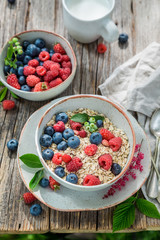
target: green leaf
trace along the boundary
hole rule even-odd
[[[113,232],[124,229],[129,227],[134,223],[135,217],[135,206],[131,203],[123,203],[119,205],[118,205],[114,211],[113,216]]]
[[[42,168],[43,166],[40,161],[38,156],[37,156],[34,154],[25,154],[21,156],[20,157],[21,161],[26,165],[31,168]]]
[[[160,214],[157,209],[155,205],[152,203],[144,199],[140,198],[136,200],[136,205],[139,211],[145,215],[149,217],[154,218],[160,219]]]
[[[105,117],[98,115],[94,116],[89,116],[95,118],[96,122],[98,120],[102,120],[103,122],[104,118]]]
[[[18,99],[19,99],[19,97],[11,91],[10,92],[13,98]]]
[[[44,172],[43,169],[38,171],[37,171],[34,176],[31,180],[29,184],[30,189],[32,190],[37,186],[40,181],[44,176]]]
[[[125,201],[122,203],[133,203],[133,201],[137,198],[133,196],[132,196]]]
[[[71,118],[72,121],[77,122],[83,123],[88,121],[88,117],[90,117],[85,113],[80,113],[73,115]]]
[[[3,101],[3,100],[5,97],[7,93],[7,89],[8,91],[7,87],[4,87],[0,92],[0,102]]]
[[[4,85],[0,80],[0,86],[4,86]]]

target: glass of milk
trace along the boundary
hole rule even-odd
[[[109,43],[113,42],[118,39],[119,34],[116,26],[113,22],[111,18],[115,3],[115,0],[64,0],[62,1],[63,5],[63,11],[64,23],[70,34],[70,35],[78,41],[84,43],[89,43],[94,41],[100,37],[101,36]]]

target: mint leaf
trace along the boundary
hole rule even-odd
[[[43,166],[40,161],[38,156],[37,156],[34,154],[25,154],[19,157],[22,162],[27,166],[31,168],[42,168]]]
[[[160,214],[157,209],[155,205],[152,203],[144,199],[140,198],[136,200],[136,205],[139,211],[145,215],[149,217],[154,218],[160,219]]]
[[[30,189],[32,190],[37,186],[40,181],[44,176],[44,171],[42,170],[40,170],[36,172],[34,176],[31,180],[29,184]]]
[[[4,86],[4,85],[0,80],[0,86]]]
[[[124,229],[129,227],[134,223],[135,217],[135,206],[131,203],[123,203],[119,205],[118,205],[114,211],[113,216],[113,232]]]
[[[73,115],[71,118],[72,121],[76,122],[83,123],[88,121],[88,116],[89,118],[88,114],[84,113],[80,114],[82,113],[78,113],[78,114]]]
[[[94,118],[95,118],[96,122],[98,120],[102,120],[103,122],[104,118],[105,117],[97,115],[95,116],[90,116]]]
[[[19,99],[19,97],[11,91],[10,92],[13,98],[18,99]]]
[[[133,203],[133,202],[136,198],[137,197],[133,197],[133,196],[129,198],[125,201],[122,203]]]
[[[8,91],[7,87],[4,87],[0,92],[0,102],[3,101],[3,100],[5,97],[7,93],[7,89]]]

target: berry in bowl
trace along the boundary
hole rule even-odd
[[[38,101],[42,101],[56,96],[65,90],[71,83],[74,77],[76,70],[76,59],[75,55],[71,46],[67,40],[61,36],[54,33],[41,30],[32,30],[17,34],[5,44],[0,56],[0,79],[4,85],[17,95],[28,100]]]
[[[52,177],[61,184],[72,189],[82,191],[93,191],[105,188],[117,181],[125,172],[128,168],[133,158],[135,146],[135,136],[133,128],[129,119],[123,110],[113,102],[101,98],[97,96],[83,95],[78,95],[76,96],[68,97],[55,104],[46,111],[42,117],[37,127],[35,139],[38,154],[43,165]]]

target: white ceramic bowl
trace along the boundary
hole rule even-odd
[[[40,120],[36,130],[35,140],[38,154],[41,161],[44,167],[54,179],[58,181],[61,184],[68,188],[80,191],[94,191],[106,188],[107,187],[112,184],[120,178],[121,178],[128,168],[131,162],[134,155],[135,147],[135,134],[131,122],[128,117],[118,105],[109,100],[103,99],[97,96],[85,95],[78,95],[74,96],[68,97],[58,102],[49,108],[44,114]],[[85,108],[92,109],[101,113],[108,117],[117,127],[124,130],[128,137],[130,146],[130,150],[127,162],[119,175],[115,176],[116,177],[107,183],[94,186],[84,186],[80,185],[72,184],[64,180],[59,177],[53,172],[50,169],[42,157],[41,151],[41,147],[39,141],[40,137],[43,133],[43,131],[47,124],[54,115],[60,112],[65,112],[69,110],[72,111],[79,108]]]
[[[27,31],[19,33],[12,37],[10,40],[14,37],[17,37],[21,43],[25,40],[32,42],[37,38],[41,38],[45,40],[47,48],[52,49],[53,45],[55,42],[59,42],[64,48],[68,56],[70,57],[72,65],[72,72],[71,74],[64,82],[57,86],[46,91],[42,92],[27,92],[20,90],[17,89],[7,84],[3,69],[4,65],[4,58],[5,58],[7,54],[8,42],[5,44],[1,52],[0,57],[0,81],[10,90],[20,97],[28,100],[35,101],[42,101],[56,97],[58,95],[64,91],[71,83],[75,75],[77,64],[76,58],[73,50],[69,42],[63,37],[62,36],[55,33],[42,30],[29,30],[31,31]]]

